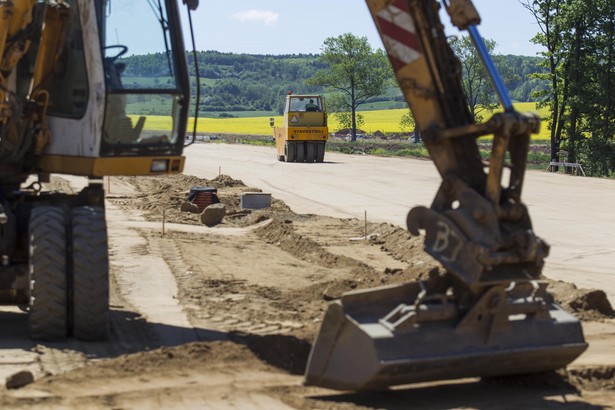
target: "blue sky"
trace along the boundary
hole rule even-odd
[[[227,52],[258,54],[274,54],[319,53],[325,38],[339,35],[348,32],[368,38],[373,47],[383,47],[364,0],[314,0],[302,2],[287,0],[201,0],[199,8],[193,15],[193,20],[198,50],[215,50]],[[533,17],[517,0],[473,0],[483,20],[479,28],[483,37],[495,40],[497,44],[496,53],[534,56],[542,49],[529,41],[539,30]],[[457,34],[456,30],[447,25],[449,34]],[[443,19],[448,25],[448,16],[444,15]]]

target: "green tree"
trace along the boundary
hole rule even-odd
[[[414,130],[416,126],[416,123],[410,111],[404,113],[400,119],[400,124],[399,122],[400,127],[402,130],[402,132],[406,132],[406,130]]]
[[[341,112],[336,112],[332,114],[338,122],[341,129],[348,129],[352,127],[352,117],[350,112],[345,111]],[[359,128],[364,125],[365,122],[364,117],[361,113],[356,113],[356,127]]]
[[[352,115],[349,111],[344,96],[340,92],[327,97],[327,109],[337,121],[340,129],[351,129],[353,124],[352,119]],[[356,120],[355,118],[356,127],[359,128],[365,124],[364,117],[361,113],[356,113]]]
[[[559,152],[565,141],[569,162],[582,162],[587,173],[593,175],[611,175],[615,173],[615,127],[612,114],[615,109],[615,31],[615,3],[611,0],[526,0],[524,6],[534,15],[541,31],[535,36],[534,41],[546,47],[545,55],[549,70],[550,88],[544,93],[545,103],[550,109],[551,113],[548,123],[551,129],[551,159],[559,162]]]
[[[372,97],[384,94],[392,79],[392,71],[387,57],[383,50],[379,49],[373,50],[366,37],[358,37],[347,33],[339,36],[325,39],[320,59],[328,68],[317,71],[313,77],[307,80],[306,84],[328,87],[337,91],[342,95],[345,108],[339,112],[350,111],[351,119],[352,141],[356,141],[357,118],[356,111],[358,107]]]
[[[532,14],[537,22],[540,32],[533,38],[533,42],[544,46],[546,51],[541,53],[545,58],[544,66],[549,69],[547,73],[534,76],[548,81],[550,87],[536,95],[545,99],[540,106],[548,106],[551,114],[548,123],[550,129],[551,161],[559,161],[559,151],[564,122],[564,114],[566,110],[568,94],[562,73],[565,57],[562,52],[563,39],[562,20],[560,10],[567,0],[526,0],[523,4]]]
[[[471,115],[476,122],[480,122],[484,119],[480,113],[485,110],[491,110],[497,106],[492,87],[488,76],[477,52],[469,36],[463,36],[452,39],[450,44],[455,54],[460,61],[462,70],[462,85],[466,94]],[[486,39],[485,44],[491,55],[497,44],[492,40]]]

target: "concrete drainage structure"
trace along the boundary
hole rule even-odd
[[[240,205],[241,209],[262,209],[271,207],[272,200],[270,193],[252,192],[247,192],[240,195]]]

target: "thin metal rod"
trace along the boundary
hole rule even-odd
[[[514,111],[513,105],[503,81],[477,28],[475,25],[469,25],[468,30],[471,38],[479,54],[479,56],[488,74],[494,89],[500,101],[506,112]]]

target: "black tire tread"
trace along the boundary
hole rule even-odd
[[[288,141],[287,141],[285,145],[285,162],[294,162],[295,160],[296,148],[296,144],[292,142]]]
[[[311,142],[307,142],[305,143],[306,147],[306,162],[311,163],[315,162],[316,161],[317,153],[317,145],[318,143]]]
[[[296,162],[300,162],[301,163],[305,161],[305,144],[302,142],[297,142],[296,145],[296,156],[295,158]]]
[[[97,340],[104,339],[107,334],[109,310],[109,268],[107,232],[104,211],[101,207],[78,207],[73,209],[71,224],[73,247],[72,257],[73,269],[73,323],[72,330],[75,337],[82,340]]]
[[[33,339],[53,341],[64,340],[67,335],[67,300],[66,225],[64,211],[58,207],[43,206],[32,209],[29,226],[29,264],[30,286],[29,329],[30,335]]]
[[[323,142],[317,144],[316,162],[320,163],[324,162],[325,150],[325,143]]]

